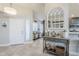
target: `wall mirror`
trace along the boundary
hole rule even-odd
[[[62,8],[58,7],[56,8],[55,8],[49,11],[48,15],[47,16],[48,24],[48,28],[56,29],[60,28],[64,28],[64,12]]]

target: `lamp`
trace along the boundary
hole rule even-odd
[[[12,7],[12,4],[10,2],[10,7],[4,7],[4,12],[11,15],[16,15],[16,9]]]

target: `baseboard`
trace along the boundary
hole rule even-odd
[[[4,44],[0,44],[0,47],[5,46],[17,45],[29,44],[34,42],[32,41],[27,41],[22,43],[17,43],[11,44],[13,43]]]
[[[24,45],[24,43],[19,43],[17,44],[10,44],[10,46],[15,46],[20,45]]]
[[[29,44],[34,42],[31,40],[32,41],[28,41],[20,43],[13,43],[15,44],[10,43],[9,45],[18,45]]]
[[[10,46],[10,44],[0,44],[0,47],[6,46]]]
[[[29,44],[34,42],[32,41],[28,41],[24,42],[24,44]]]

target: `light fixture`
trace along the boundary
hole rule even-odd
[[[73,15],[72,13],[71,17],[75,17],[74,13]]]
[[[11,15],[16,15],[16,13],[17,13],[15,8],[12,7],[12,3],[10,3],[10,7],[4,7],[4,12]]]

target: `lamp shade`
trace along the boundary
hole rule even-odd
[[[9,7],[4,7],[4,12],[12,15],[16,15],[16,9]]]

